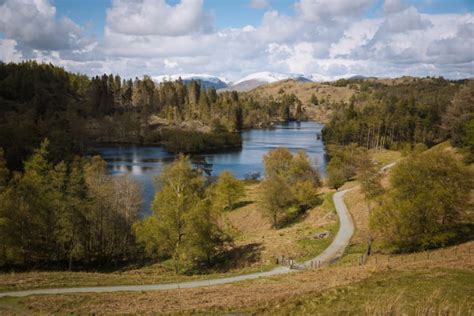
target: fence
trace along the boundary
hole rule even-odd
[[[430,261],[439,261],[448,262],[452,260],[468,259],[471,260],[474,253],[474,246],[466,247],[461,247],[455,246],[455,247],[432,250],[407,254],[383,255],[379,255],[369,256],[365,253],[358,258],[357,263],[359,265],[379,266],[381,265],[390,267],[391,266],[396,266],[429,260]]]
[[[391,266],[395,267],[404,264],[408,264],[427,260],[436,261],[443,261],[447,262],[451,260],[467,259],[474,260],[472,257],[474,254],[474,246],[464,247],[455,246],[455,247],[420,252],[409,254],[387,255],[370,255],[370,247],[361,255],[356,257],[352,260],[348,260],[348,257],[344,258],[343,262],[339,264],[346,266]],[[301,270],[306,269],[319,269],[323,264],[322,262],[317,260],[309,261],[307,265],[298,263],[292,258],[286,257],[282,255],[276,258],[276,263],[280,265],[287,266],[293,269]]]

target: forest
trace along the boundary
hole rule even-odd
[[[368,149],[375,148],[387,148],[398,149],[418,143],[422,143],[430,147],[447,139],[451,139],[454,145],[463,148],[470,153],[471,160],[474,156],[474,139],[473,135],[474,119],[474,81],[470,80],[451,81],[441,78],[417,78],[411,81],[390,85],[382,84],[376,81],[365,80],[354,81],[360,83],[360,91],[354,95],[348,103],[333,104],[332,108],[334,112],[330,121],[323,130],[323,137],[326,144],[345,145],[353,143]],[[350,81],[344,81],[334,84],[349,84]]]
[[[90,78],[84,75],[67,72],[61,67],[29,61],[20,63],[0,63],[0,146],[3,150],[8,167],[13,170],[22,169],[22,163],[45,138],[50,139],[49,150],[55,162],[59,162],[59,158],[71,161],[75,154],[83,155],[90,145],[101,143],[161,144],[175,152],[194,152],[242,146],[239,131],[249,128],[270,126],[273,122],[304,118],[299,100],[293,95],[282,95],[277,98],[258,98],[235,92],[217,93],[214,88],[204,89],[197,80],[186,84],[182,81],[155,83],[150,77],[123,79],[116,75],[103,75]],[[193,123],[200,128],[192,128]]]

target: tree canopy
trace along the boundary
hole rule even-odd
[[[375,209],[371,218],[371,226],[385,245],[396,251],[410,251],[445,245],[460,233],[457,226],[463,220],[467,210],[472,209],[468,193],[474,188],[474,176],[471,170],[461,163],[452,153],[438,149],[432,149],[421,153],[416,153],[399,163],[392,171],[390,180],[391,188],[385,195],[380,206]]]
[[[164,258],[168,257],[172,259],[175,272],[179,272],[193,266],[201,261],[210,262],[212,258],[221,248],[226,240],[225,236],[218,224],[220,213],[211,207],[211,203],[206,196],[204,179],[200,172],[192,168],[188,158],[184,156],[179,156],[176,161],[165,167],[157,180],[157,186],[159,190],[156,194],[153,206],[154,214],[135,225],[135,232],[137,239],[151,256]]]
[[[281,220],[288,216],[290,206],[295,205],[299,210],[304,210],[313,205],[317,202],[317,189],[320,185],[320,177],[319,172],[311,162],[305,151],[300,151],[294,155],[287,149],[281,147],[268,152],[264,157],[265,178],[262,184],[262,188],[261,203],[266,215],[270,218],[274,227],[278,227],[281,223]]]

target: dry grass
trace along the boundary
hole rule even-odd
[[[306,113],[313,119],[320,122],[325,122],[329,121],[331,114],[331,109],[311,105],[310,100],[312,94],[316,95],[319,101],[323,98],[327,100],[328,98],[332,101],[339,102],[343,101],[348,102],[353,94],[354,95],[356,91],[347,87],[337,87],[321,83],[307,82],[299,82],[292,80],[286,80],[262,86],[255,89],[249,93],[265,96],[279,97],[281,89],[287,94],[295,94],[302,102],[305,107]]]
[[[239,268],[240,269],[231,269],[224,273],[216,273],[189,275],[177,275],[168,268],[160,264],[156,264],[140,268],[113,272],[78,272],[56,271],[41,271],[0,273],[0,292],[42,288],[84,287],[93,286],[126,285],[139,285],[161,283],[181,282],[214,278],[220,278],[261,271],[269,268],[264,266]]]
[[[79,294],[48,296],[38,296],[12,300],[0,299],[0,304],[7,305],[34,313],[66,313],[89,314],[94,313],[105,314],[178,313],[232,311],[252,312],[257,311],[270,311],[269,314],[275,314],[275,310],[293,311],[294,305],[285,310],[285,306],[298,302],[297,307],[303,303],[300,298],[316,298],[333,288],[344,287],[343,294],[353,288],[357,282],[373,277],[388,275],[395,277],[404,273],[415,273],[411,283],[415,288],[420,276],[433,275],[433,280],[437,279],[436,275],[442,275],[439,269],[461,269],[472,272],[474,265],[474,241],[462,245],[432,252],[429,258],[419,255],[401,255],[404,258],[393,261],[387,266],[379,256],[376,264],[373,257],[366,266],[335,266],[295,274],[211,287],[163,291],[127,293]],[[369,293],[376,293],[378,288],[384,288],[389,294],[392,281],[383,283],[372,282],[374,288]],[[345,301],[338,296],[333,296],[332,304]],[[367,310],[377,306],[365,306]],[[464,291],[458,295],[467,295]],[[444,306],[450,302],[444,302]]]
[[[248,204],[227,214],[228,222],[232,227],[235,234],[235,242],[237,246],[243,248],[249,245],[258,245],[257,251],[259,251],[258,260],[253,263],[253,265],[267,265],[273,263],[276,257],[282,255],[296,259],[304,259],[318,254],[329,243],[332,238],[324,240],[313,240],[312,237],[315,233],[325,230],[331,231],[333,236],[337,230],[337,218],[332,201],[332,194],[328,193],[322,194],[323,203],[319,206],[307,211],[305,215],[298,219],[293,223],[279,229],[273,229],[269,218],[264,216],[260,207],[259,202],[260,184],[252,184],[247,186],[247,193],[245,199]]]
[[[474,272],[455,269],[436,268],[427,270],[395,271],[388,271],[376,273],[368,278],[350,285],[335,288],[316,294],[310,294],[291,300],[284,301],[279,308],[272,307],[259,309],[257,314],[274,315],[391,315],[471,315],[474,309],[474,289],[471,284],[474,280]]]
[[[263,216],[258,204],[259,184],[248,184],[246,188],[246,196],[243,200],[245,205],[225,214],[228,223],[232,226],[235,237],[235,248],[229,251],[231,263],[212,270],[207,274],[185,275],[177,275],[165,264],[156,264],[138,268],[129,267],[119,271],[103,273],[85,272],[68,272],[64,271],[40,272],[0,273],[0,291],[11,291],[38,288],[52,288],[88,286],[123,285],[165,283],[225,277],[265,270],[275,265],[275,257],[282,255],[302,260],[318,254],[329,244],[333,237],[322,240],[315,240],[310,237],[315,233],[324,230],[330,230],[334,235],[337,229],[337,220],[331,200],[331,193],[322,195],[326,198],[322,205],[308,211],[306,216],[284,228],[276,230],[271,228],[270,220]]]

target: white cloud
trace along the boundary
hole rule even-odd
[[[349,56],[353,51],[361,46],[366,45],[370,39],[372,39],[379,28],[382,21],[381,19],[363,19],[365,20],[358,21],[354,23],[344,32],[344,36],[339,40],[341,41],[336,42],[331,45],[330,56],[334,58],[340,56]]]
[[[474,53],[474,22],[466,22],[468,23],[459,24],[455,35],[443,39],[435,40],[428,45],[427,50],[427,54],[429,58],[431,58],[433,63],[442,64],[447,64],[460,63],[460,64],[472,62]]]
[[[111,8],[107,10],[107,25],[112,32],[130,35],[144,36],[149,35],[161,35],[176,36],[207,31],[211,29],[211,21],[210,16],[206,15],[203,8],[203,0],[182,0],[174,6],[167,4],[165,0],[137,0],[133,1],[119,0],[113,0]]]
[[[14,40],[6,39],[2,39],[4,40],[0,40],[0,60],[4,61],[5,62],[17,62],[21,61],[23,57],[21,52],[20,52],[16,50],[17,42]]]
[[[383,7],[384,12],[387,14],[389,14],[399,12],[404,10],[408,7],[406,3],[402,0],[385,0]]]
[[[250,7],[256,9],[264,9],[269,7],[270,5],[269,1],[267,0],[251,0],[250,3]]]
[[[33,49],[46,50],[59,50],[79,48],[86,44],[90,43],[90,39],[84,38],[81,28],[72,21],[66,17],[60,18],[56,18],[56,10],[49,0],[5,0],[0,3],[0,31],[6,38],[13,39]]]
[[[164,65],[165,69],[172,69],[177,67],[178,65],[178,63],[174,61],[172,61],[168,59],[164,59]]]
[[[332,1],[300,0],[296,1],[294,14],[283,14],[275,10],[270,10],[264,13],[259,23],[238,28],[212,28],[212,21],[204,10],[202,0],[183,0],[172,6],[161,0],[113,0],[111,8],[107,12],[107,17],[103,40],[96,42],[89,40],[82,35],[82,28],[66,18],[58,18],[54,7],[49,0],[0,0],[0,16],[0,30],[6,39],[0,40],[0,59],[4,61],[16,61],[29,58],[61,65],[72,71],[84,72],[91,75],[113,72],[126,77],[183,73],[207,73],[228,77],[233,81],[249,73],[267,71],[286,73],[318,74],[326,77],[337,78],[351,74],[384,76],[415,75],[442,75],[453,78],[474,76],[473,37],[473,14],[424,14],[402,2],[387,0],[376,18],[360,17],[370,5],[369,1]]]
[[[422,16],[413,6],[402,11],[392,14],[388,15],[384,22],[381,26],[379,32],[396,33],[400,33],[408,31],[421,30],[425,29],[433,25],[428,19],[422,17]]]
[[[373,2],[370,0],[335,0],[331,1],[311,0],[300,0],[296,2],[295,7],[303,19],[309,21],[331,21],[336,19],[352,17],[361,15]]]

